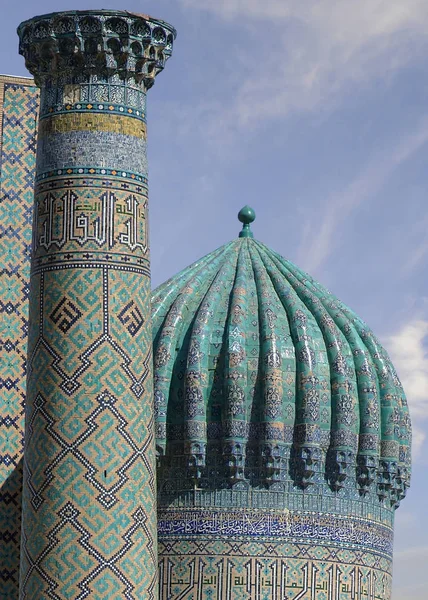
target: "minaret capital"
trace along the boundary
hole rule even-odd
[[[21,23],[17,29],[20,40],[19,51],[25,58],[26,66],[39,86],[60,79],[78,83],[92,75],[103,75],[109,78],[116,74],[125,80],[132,78],[147,89],[151,87],[157,74],[163,70],[166,62],[171,55],[176,32],[174,28],[166,22],[154,19],[146,15],[123,11],[101,10],[89,10],[85,11],[69,11],[39,16]]]

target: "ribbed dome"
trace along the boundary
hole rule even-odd
[[[182,457],[187,474],[198,487],[273,485],[290,478],[303,489],[320,477],[325,477],[332,490],[339,490],[349,478],[354,480],[362,496],[376,485],[379,498],[397,506],[409,483],[411,428],[406,399],[401,384],[386,352],[367,325],[348,308],[312,278],[263,244],[253,239],[249,226],[255,215],[245,221],[242,236],[209,254],[157,288],[152,297],[155,379],[155,401],[157,413],[157,441],[160,463],[182,465],[177,457]]]

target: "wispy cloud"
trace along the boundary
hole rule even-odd
[[[304,234],[299,254],[299,261],[308,272],[315,274],[329,257],[340,240],[338,232],[344,221],[349,218],[353,211],[359,206],[373,198],[379,191],[394,171],[424,145],[428,140],[428,121],[426,118],[416,129],[398,142],[393,149],[389,146],[371,158],[368,164],[348,186],[339,193],[325,200],[322,204],[320,214],[316,213],[307,221],[303,230]]]
[[[242,29],[246,25],[253,42],[240,55],[242,77],[233,102],[221,115],[224,131],[230,126],[251,127],[265,119],[286,116],[290,113],[330,108],[340,102],[341,95],[354,83],[363,84],[374,77],[388,77],[417,56],[425,53],[428,28],[428,5],[426,0],[342,0],[302,0],[298,2],[286,0],[180,0],[183,6],[210,12]]]
[[[428,320],[420,319],[414,319],[403,326],[396,332],[386,338],[384,342],[400,377],[408,399],[413,425],[413,453],[416,458],[420,451],[426,436],[423,428],[428,418]]]
[[[403,266],[403,274],[407,275],[411,274],[413,270],[420,266],[428,255],[428,218],[422,218],[416,223],[411,235],[415,241],[413,249],[408,259]]]

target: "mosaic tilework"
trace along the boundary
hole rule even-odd
[[[2,260],[0,275],[0,508],[0,597],[15,600],[18,596],[21,507],[22,466],[27,337],[28,301],[28,285],[30,264],[31,220],[33,201],[33,182],[35,163],[36,122],[38,110],[38,91],[31,79],[0,76],[0,253]]]
[[[391,591],[392,527],[384,527],[373,521],[313,512],[235,510],[233,511],[192,509],[179,511],[160,510],[159,518],[160,600],[192,599],[231,600],[357,600],[389,600]]]
[[[273,539],[254,541],[250,539],[210,540],[203,536],[197,539],[159,539],[160,600],[270,600],[389,600],[391,596],[391,564],[389,560],[370,552],[327,547],[316,543],[306,544],[294,541],[280,542]]]
[[[25,550],[21,557],[21,598],[37,598],[41,592],[52,598],[75,598],[80,593],[100,598],[152,598],[155,592],[156,520],[154,493],[154,447],[152,414],[149,259],[145,224],[146,195],[133,194],[102,181],[92,187],[93,180],[75,177],[63,189],[57,179],[49,192],[36,190],[32,280],[33,295],[30,312],[25,479],[23,505],[23,542]],[[75,551],[86,552],[84,561],[65,568],[70,553]]]
[[[146,121],[145,116],[146,109],[145,102],[138,102],[138,108],[133,107],[128,104],[125,109],[123,104],[118,105],[118,104],[110,102],[101,102],[95,101],[94,103],[90,102],[75,102],[64,105],[62,104],[51,106],[50,105],[46,111],[46,106],[42,107],[45,116],[58,115],[65,115],[71,111],[75,114],[83,113],[102,114],[109,114],[122,115],[125,113],[134,117],[140,119],[144,122]],[[142,100],[145,99],[145,94],[141,94]],[[82,89],[80,85],[78,89]],[[123,84],[119,87],[122,88]]]
[[[30,303],[20,591],[20,599],[102,599],[153,600],[157,595],[157,533],[156,529],[154,428],[147,191],[146,130],[143,114],[135,114],[146,104],[140,100],[163,65],[167,38],[173,31],[169,26],[131,14],[108,11],[72,12],[37,18],[20,26],[21,51],[41,88],[41,116],[38,139]],[[124,44],[123,31],[129,31],[134,54],[142,52],[141,35],[152,39],[144,65],[152,68],[144,77],[135,59],[124,65],[122,48],[117,54],[117,44]],[[121,82],[123,99],[132,100],[133,107],[106,113],[92,111],[91,96],[85,110],[78,103],[90,93],[103,105],[120,96],[117,89]],[[54,46],[60,55],[52,63],[46,50],[52,31],[62,42]],[[103,53],[96,53],[98,75],[93,68],[94,48],[98,48],[100,36],[104,36]],[[74,31],[73,44],[69,48],[70,31]],[[138,86],[141,94],[132,94]]]
[[[126,110],[126,115],[104,114],[99,111],[94,118],[94,113],[86,111],[78,112],[68,113],[60,115],[53,115],[40,121],[40,135],[46,136],[50,134],[83,131],[120,133],[124,135],[130,135],[139,138],[146,138],[147,135],[145,123],[136,118],[134,114],[130,115]],[[130,116],[134,117],[132,119],[128,118]]]
[[[210,510],[199,508],[177,510],[160,509],[159,514],[158,532],[161,539],[171,536],[178,538],[192,536],[210,536],[214,537],[231,536],[235,539],[239,537],[250,537],[255,540],[269,537],[278,541],[293,539],[302,543],[315,541],[326,546],[339,545],[344,548],[357,548],[379,554],[391,559],[393,550],[393,530],[391,526],[381,524],[373,520],[358,518],[348,515],[310,511],[291,511],[287,509],[280,511],[259,509],[259,510],[233,508],[227,509],[218,507]]]
[[[77,264],[89,269],[95,260],[98,265],[113,266],[120,270],[149,276],[148,203],[147,183],[135,183],[124,178],[112,180],[105,177],[89,176],[83,177],[76,173],[71,177],[59,177],[36,186],[35,202],[36,206],[33,229],[34,240],[33,273],[48,269],[56,269]]]
[[[42,102],[41,111],[45,115],[66,113],[70,111],[77,112],[110,112],[120,114],[127,113],[144,119],[144,115],[146,111],[146,95],[139,85],[130,80],[124,81],[118,73],[112,73],[106,78],[103,73],[94,73],[88,81],[81,78],[80,84],[69,84],[59,87],[52,87],[47,89]]]
[[[344,497],[389,507],[399,505],[409,484],[411,425],[404,391],[388,356],[366,324],[311,277],[259,242],[249,237],[241,237],[205,257],[155,290],[153,296],[155,399],[161,494],[192,495],[195,486],[201,490],[250,489],[279,486],[288,498],[293,491],[324,487],[320,492],[343,493]]]
[[[39,140],[40,154],[38,169],[38,177],[43,177],[44,172],[56,169],[79,168],[96,166],[119,171],[130,171],[138,173],[147,173],[147,162],[146,153],[141,140],[137,137],[116,133],[100,131],[101,132],[79,131],[51,135]],[[103,159],[99,165],[94,165],[90,162],[92,156],[96,153],[103,153]],[[106,147],[112,150],[108,153],[104,152]]]

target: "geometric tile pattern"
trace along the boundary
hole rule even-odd
[[[390,560],[371,552],[337,547],[333,548],[317,545],[315,541],[309,544],[294,541],[282,542],[272,539],[253,541],[247,538],[228,540],[209,540],[205,535],[196,540],[192,538],[159,538],[159,570],[160,600],[200,599],[219,600],[331,600],[389,600],[391,596],[392,573]]]
[[[36,18],[19,26],[20,49],[41,88],[41,113],[38,136],[30,299],[20,582],[20,598],[28,600],[53,599],[154,600],[157,596],[157,537],[149,252],[147,217],[147,182],[145,101],[140,101],[170,53],[173,31],[167,24],[129,13],[110,11],[76,11]],[[56,62],[46,50],[51,34],[55,33]],[[101,112],[114,96],[116,110]],[[122,45],[131,43],[125,33],[132,35],[132,46],[124,53]],[[120,90],[122,99],[122,112],[117,102]],[[99,112],[91,110],[96,101]]]
[[[56,179],[49,193],[36,190],[33,267],[31,278],[33,293],[30,303],[30,314],[26,440],[23,509],[23,551],[21,561],[21,594],[23,598],[78,598],[154,598],[156,575],[156,534],[154,433],[151,374],[150,284],[148,274],[148,245],[143,237],[145,214],[142,208],[147,203],[147,192],[131,195],[118,184],[102,180],[97,187],[76,175],[64,189]]]
[[[207,511],[192,509],[179,512],[164,510],[159,513],[159,555],[160,599],[165,600],[183,598],[245,600],[252,598],[263,600],[376,600],[389,600],[391,591],[392,559],[392,528],[378,524],[372,521],[312,512],[230,510]]]
[[[31,79],[0,76],[0,254],[2,262],[0,272],[0,504],[0,596],[12,600],[18,597],[20,532],[21,526],[21,500],[25,389],[26,369],[28,305],[32,209],[33,205],[33,184],[35,164],[36,124],[38,114],[39,92]]]
[[[38,598],[41,593],[48,598],[101,597],[134,599],[155,597],[156,523],[154,469],[154,441],[151,376],[150,281],[148,275],[148,246],[141,237],[145,215],[138,207],[146,204],[147,192],[136,196],[105,180],[98,188],[76,176],[67,188],[40,193],[37,188],[31,285],[27,403],[26,450],[24,466],[23,529],[23,551],[21,561],[21,597]]]

